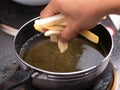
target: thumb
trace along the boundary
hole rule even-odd
[[[51,0],[47,6],[42,10],[40,14],[40,18],[45,18],[51,16],[52,16],[58,13],[58,11],[55,4],[53,3],[55,2],[51,2],[54,0]]]

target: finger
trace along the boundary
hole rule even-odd
[[[55,4],[53,3],[55,2],[51,2],[54,0],[51,0],[49,4],[42,10],[40,14],[40,18],[43,18],[55,15],[57,12],[58,14],[58,11]]]
[[[70,41],[78,35],[78,30],[75,30],[75,27],[71,27],[71,25],[68,25],[63,31],[61,34],[60,39],[62,42],[69,42]]]

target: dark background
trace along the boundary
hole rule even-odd
[[[32,19],[39,16],[40,11],[46,6],[27,6],[23,5],[13,2],[11,1],[13,0],[0,0],[0,23],[4,23],[8,25],[12,26],[16,28],[19,28],[25,23],[31,19]]]

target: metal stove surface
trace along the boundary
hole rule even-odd
[[[114,66],[114,67],[116,71],[117,77],[117,81],[115,90],[120,90],[120,27],[119,30],[116,26],[115,24],[114,26],[114,24],[110,17],[108,17],[110,18],[104,21],[101,22],[107,27],[108,31],[109,30],[113,36],[114,45],[112,54],[111,55],[110,60]]]
[[[18,66],[18,63],[16,62],[17,58],[15,55],[13,47],[13,37],[1,31],[1,28],[0,30],[0,83],[1,83],[12,76],[16,70]]]
[[[117,74],[117,83],[116,90],[120,90],[120,30],[117,30],[113,38],[114,40],[114,47],[110,60],[113,64],[116,70]]]
[[[39,16],[40,11],[45,7],[45,5],[43,6],[27,6],[23,5],[13,2],[11,1],[13,0],[0,0],[0,5],[1,3],[0,8],[0,23],[4,23],[8,25],[16,28],[20,28],[23,24],[29,20],[38,16]]]

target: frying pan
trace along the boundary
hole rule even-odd
[[[98,44],[102,43],[104,48],[106,49],[108,53],[104,59],[98,64],[96,65],[81,71],[71,72],[66,73],[62,73],[52,72],[40,69],[33,66],[26,62],[22,59],[20,58],[19,54],[22,47],[28,40],[38,34],[40,39],[44,39],[46,37],[43,34],[35,30],[33,26],[35,20],[39,18],[38,17],[29,21],[22,26],[19,30],[19,31],[14,39],[14,46],[16,54],[18,58],[18,61],[22,70],[28,73],[32,78],[32,82],[34,86],[41,89],[42,90],[85,90],[93,86],[97,80],[98,80],[100,76],[104,71],[108,65],[110,56],[113,49],[113,39],[109,32],[108,31],[104,26],[100,24],[95,27],[92,30],[91,28],[91,32],[96,33],[94,34],[98,35],[100,40]],[[37,81],[37,85],[36,83]]]
[[[34,6],[40,6],[48,4],[49,0],[11,0],[13,1],[23,5]]]

